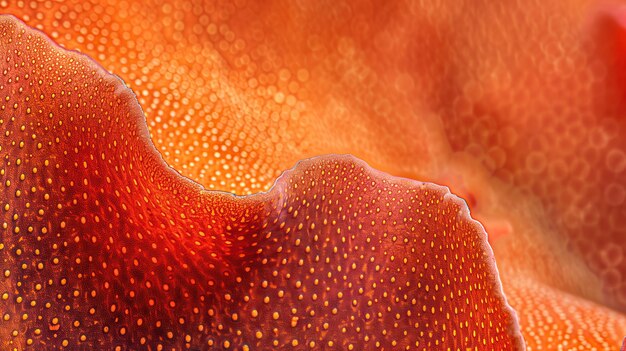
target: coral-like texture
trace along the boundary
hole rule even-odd
[[[625,334],[626,317],[622,314],[605,307],[573,295],[539,284],[531,279],[508,272],[502,272],[502,277],[510,277],[503,280],[503,284],[509,287],[507,291],[507,297],[511,304],[517,307],[520,325],[524,326],[524,338],[528,350],[575,350],[579,351],[598,350],[615,350],[619,344],[620,335]]]
[[[134,349],[333,349],[342,350],[523,349],[523,343],[514,314],[503,296],[492,252],[481,224],[471,219],[466,204],[441,186],[390,177],[347,155],[306,160],[280,178],[269,192],[247,197],[207,191],[171,170],[160,158],[149,139],[145,119],[132,93],[117,79],[85,57],[56,47],[40,33],[7,16],[0,18],[0,97],[1,154],[2,210],[0,301],[0,344],[3,348]]]
[[[391,174],[448,185],[454,193],[466,199],[474,217],[485,225],[503,277],[503,288],[521,315],[521,326],[531,349],[554,348],[616,350],[625,333],[615,328],[626,310],[626,181],[625,106],[626,97],[626,39],[624,0],[532,0],[524,1],[446,0],[421,1],[337,0],[308,1],[108,0],[29,1],[0,1],[1,9],[40,29],[60,44],[86,53],[131,86],[145,112],[152,140],[167,162],[184,175],[208,188],[247,194],[269,189],[276,176],[299,160],[324,153],[350,153]],[[580,310],[598,316],[587,320],[559,313],[571,310],[565,301],[585,304]],[[538,310],[545,300],[542,291],[550,291],[552,307]],[[549,325],[553,332],[537,333]],[[604,319],[616,324],[591,322]]]

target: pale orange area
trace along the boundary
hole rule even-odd
[[[517,307],[519,320],[528,350],[616,350],[620,344],[626,323],[626,316],[605,307],[581,298],[538,283],[521,275],[509,275],[515,278],[504,278],[503,283],[509,286],[507,297],[510,303]]]
[[[207,187],[245,194],[267,189],[279,173],[303,158],[325,153],[351,153],[392,174],[443,183],[467,200],[474,214],[491,231],[496,258],[507,270],[530,278],[503,287],[512,296],[523,296],[511,302],[521,313],[533,310],[542,297],[523,297],[533,284],[545,284],[623,311],[626,307],[626,247],[623,230],[626,218],[626,146],[624,140],[622,85],[615,73],[620,62],[615,50],[615,27],[598,24],[597,19],[612,11],[617,2],[567,1],[536,1],[519,3],[483,1],[375,2],[255,2],[240,1],[219,3],[196,2],[141,3],[118,1],[96,4],[81,2],[18,2],[4,7],[67,47],[83,51],[120,76],[135,91],[146,114],[153,141],[171,166]],[[556,333],[551,340],[528,336],[535,343],[566,343],[572,347],[593,345],[601,349],[616,348],[625,331],[596,331],[602,338]],[[526,333],[548,320],[559,330],[571,330],[552,311],[568,309],[558,307],[537,318],[520,318]],[[588,308],[601,316],[609,311],[589,303]]]
[[[150,141],[145,118],[131,90],[85,55],[59,48],[40,32],[29,28],[13,16],[0,16],[0,126],[2,133],[0,175],[0,224],[5,234],[0,237],[0,347],[4,350],[44,349],[161,350],[374,350],[493,349],[522,350],[524,346],[516,316],[504,297],[492,250],[483,227],[470,217],[467,205],[443,186],[390,176],[349,155],[332,155],[305,160],[282,175],[268,192],[242,197],[205,189],[166,166]]]

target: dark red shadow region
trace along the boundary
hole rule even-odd
[[[2,215],[0,301],[0,343],[3,349],[230,349],[234,350],[305,349],[369,350],[374,349],[524,349],[515,315],[503,296],[494,258],[483,228],[469,216],[467,206],[444,187],[386,176],[350,156],[327,156],[305,161],[283,175],[269,192],[247,197],[207,191],[175,172],[164,163],[150,141],[143,114],[132,92],[85,56],[56,47],[51,41],[12,17],[0,17],[0,99],[1,211]]]

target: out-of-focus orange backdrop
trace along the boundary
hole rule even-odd
[[[153,142],[166,161],[182,174],[209,188],[246,194],[267,190],[281,172],[301,159],[325,153],[351,153],[389,174],[442,183],[467,200],[474,216],[486,226],[500,269],[504,288],[518,314],[529,348],[616,349],[624,334],[626,303],[626,181],[625,78],[624,12],[619,2],[567,1],[386,1],[256,2],[240,0],[232,2],[178,1],[0,2],[1,8],[39,29],[67,48],[80,50],[123,79],[134,90],[146,115]]]

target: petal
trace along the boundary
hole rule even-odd
[[[282,349],[322,347],[332,349],[432,349],[436,348],[523,349],[515,315],[504,299],[492,252],[481,224],[471,219],[466,204],[443,187],[387,176],[350,156],[327,156],[303,162],[283,175],[269,192],[243,198],[206,190],[167,167],[151,143],[142,112],[130,89],[85,56],[55,47],[41,32],[30,29],[13,17],[0,17],[0,47],[3,77],[0,84],[2,140],[3,228],[0,256],[4,272],[0,287],[3,314],[0,342],[7,348],[127,348]]]

